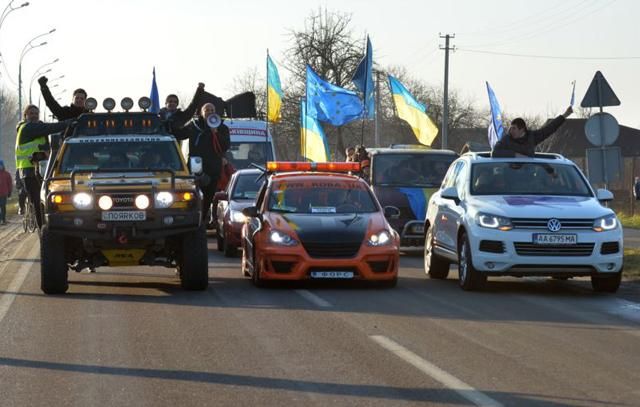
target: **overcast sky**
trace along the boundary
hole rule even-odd
[[[288,45],[286,35],[289,29],[300,29],[312,10],[327,6],[328,10],[352,13],[353,32],[363,38],[368,32],[373,44],[375,61],[381,65],[404,65],[412,75],[435,85],[442,85],[444,73],[444,52],[439,50],[439,33],[455,33],[452,43],[459,49],[450,56],[450,85],[481,107],[488,107],[485,80],[490,82],[504,110],[511,115],[533,115],[556,116],[569,104],[572,80],[576,80],[576,99],[578,105],[596,71],[600,69],[622,102],[622,106],[606,108],[622,124],[640,128],[640,2],[629,0],[505,1],[351,0],[297,1],[292,0],[174,1],[128,0],[32,0],[30,5],[9,15],[0,31],[0,50],[10,71],[8,77],[3,67],[1,82],[13,89],[10,78],[17,82],[19,53],[30,39],[55,27],[58,31],[41,39],[49,44],[28,52],[23,62],[23,80],[27,89],[36,68],[58,57],[60,61],[52,66],[51,78],[65,74],[54,91],[68,89],[62,101],[69,102],[73,88],[82,87],[99,100],[109,96],[119,99],[125,96],[137,97],[149,94],[152,69],[155,65],[161,100],[167,94],[191,95],[199,81],[205,82],[207,91],[229,98],[234,77],[250,68],[264,68],[267,47],[278,66],[284,84],[288,76],[280,62]],[[480,53],[469,50],[506,54],[550,56],[555,58],[536,58]],[[584,59],[613,57],[626,59]]]

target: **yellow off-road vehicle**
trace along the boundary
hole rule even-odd
[[[130,98],[128,104],[122,103],[127,112],[110,113],[89,113],[81,115],[73,127],[72,132],[53,153],[48,164],[41,192],[41,203],[44,217],[41,233],[41,289],[48,294],[66,293],[68,286],[68,271],[94,270],[101,266],[161,266],[177,268],[183,289],[202,290],[208,286],[208,264],[206,231],[202,222],[202,198],[196,184],[196,177],[190,173],[175,138],[166,132],[164,125],[156,114],[145,112],[128,112],[132,104]],[[195,156],[190,168],[197,172],[198,162]],[[110,112],[115,104],[112,99],[106,107]]]

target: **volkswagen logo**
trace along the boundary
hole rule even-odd
[[[553,218],[548,221],[547,226],[548,230],[552,232],[558,232],[561,228],[562,227],[561,222],[557,219]]]

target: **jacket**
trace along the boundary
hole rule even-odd
[[[202,96],[204,92],[204,88],[198,87],[190,104],[184,110],[178,109],[172,113],[165,108],[160,108],[159,115],[161,120],[168,123],[167,127],[168,131],[172,132],[171,128],[182,128],[187,122],[193,118],[197,110],[202,104]]]
[[[60,106],[60,105],[53,96],[49,88],[46,84],[41,84],[41,92],[47,106],[53,115],[60,121],[76,118],[83,113],[87,113],[89,111],[83,107],[78,107],[74,105],[66,106]]]
[[[0,198],[8,197],[12,192],[13,183],[12,178],[10,173],[3,169],[0,172]]]
[[[16,138],[16,152],[17,154],[23,144],[27,144],[41,138],[43,139],[44,143],[47,143],[47,136],[52,133],[63,131],[70,123],[70,120],[54,123],[32,122],[26,123],[22,122],[18,123],[17,130],[19,134],[19,140]],[[29,176],[34,176],[35,174],[34,168],[25,168],[20,170],[20,174],[22,178]]]
[[[226,152],[230,147],[230,137],[228,127],[223,123],[216,129],[211,129],[207,124],[205,119],[199,117],[192,120],[185,126],[181,128],[174,128],[173,133],[177,140],[189,140],[189,157],[198,156],[202,158],[203,172],[212,178],[216,179],[215,183],[222,172],[222,158]],[[216,152],[214,148],[214,137],[216,137],[220,147],[220,151]],[[215,135],[212,134],[212,130]]]
[[[507,132],[495,145],[492,152],[492,156],[499,157],[513,157],[517,153],[531,157],[535,156],[535,147],[554,133],[566,120],[564,116],[560,115],[554,119],[545,126],[537,130],[527,131],[524,136],[518,139],[511,137]]]

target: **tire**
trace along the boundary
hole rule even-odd
[[[238,253],[238,251],[236,247],[230,245],[228,239],[223,239],[223,246],[224,256],[227,257],[236,257]]]
[[[246,251],[243,248],[242,252],[241,267],[241,272],[243,277],[251,277],[251,275],[248,270],[247,265]]]
[[[622,274],[622,270],[619,272],[614,274],[614,275],[602,277],[603,276],[592,276],[591,279],[592,288],[594,292],[615,293],[618,289],[621,283]]]
[[[463,233],[458,244],[458,253],[459,265],[458,269],[459,279],[459,284],[462,289],[466,291],[471,291],[481,289],[485,284],[487,280],[487,274],[478,271],[474,268],[472,260],[471,247],[466,233]]]
[[[179,273],[181,280],[181,285],[184,289],[194,291],[205,290],[208,286],[208,262],[207,239],[205,227],[203,225],[195,231],[184,235],[182,252],[179,267]]]
[[[64,294],[68,289],[68,267],[64,255],[65,250],[64,243],[64,238],[49,231],[48,227],[44,226],[41,232],[40,240],[41,250],[41,290],[46,294]]]
[[[256,287],[263,288],[266,286],[266,282],[260,276],[260,264],[258,260],[256,259],[255,252],[254,253],[253,259],[254,265],[251,276],[252,280],[252,282]]]
[[[217,250],[221,252],[223,251],[224,242],[224,238],[221,235],[219,230],[216,230],[216,234]]]
[[[449,273],[450,262],[443,258],[436,255],[433,251],[433,234],[432,227],[428,227],[424,245],[424,263],[425,273],[432,279],[446,279]]]

